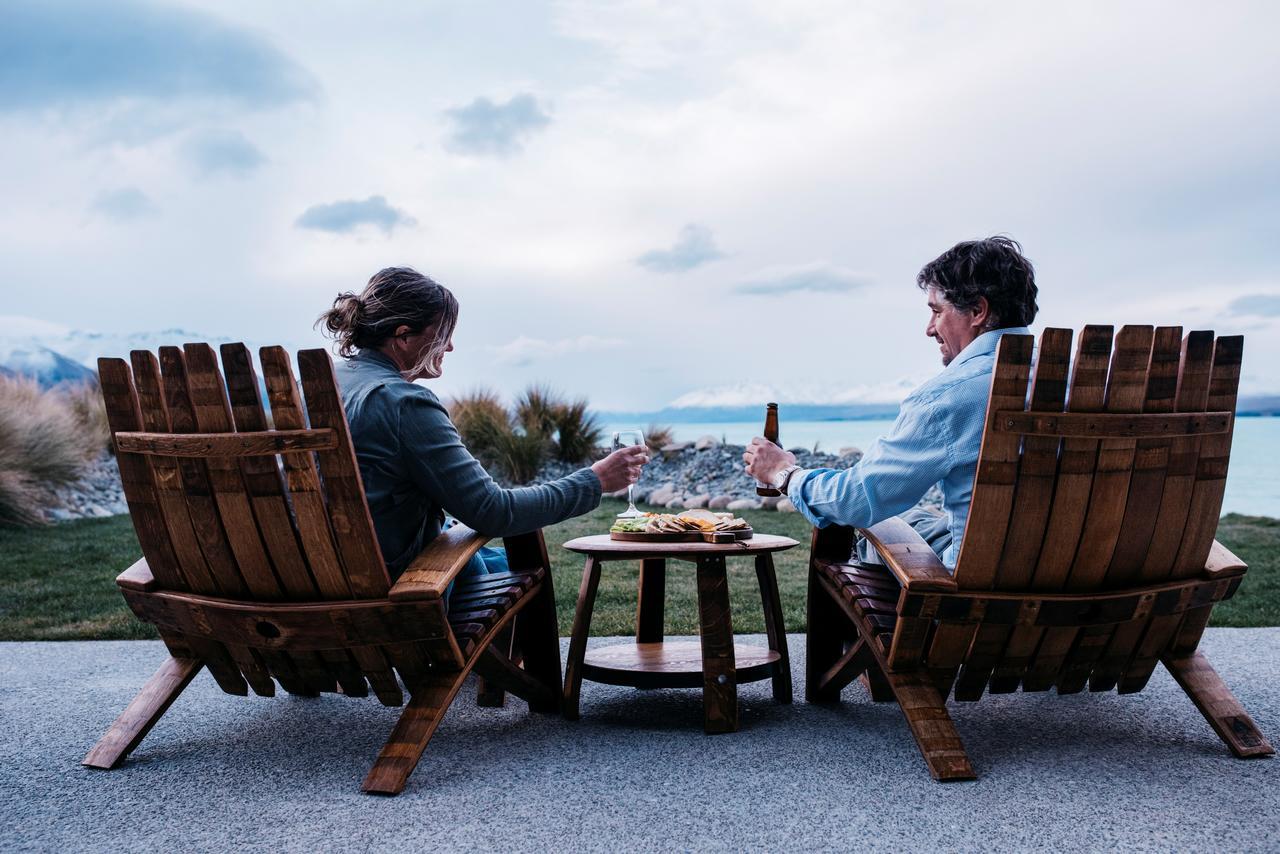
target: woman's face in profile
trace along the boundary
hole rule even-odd
[[[423,361],[435,346],[439,332],[439,323],[428,326],[418,333],[406,331],[397,336],[395,343],[399,363],[403,371],[414,371],[413,375],[405,377],[410,380],[437,378],[443,374],[443,363],[445,354],[453,350],[452,334],[444,347],[440,349],[435,359],[419,368]]]

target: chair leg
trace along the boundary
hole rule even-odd
[[[429,679],[412,689],[410,698],[395,727],[362,785],[363,792],[372,794],[395,795],[401,792],[466,677],[467,670],[444,674]]]
[[[1197,651],[1190,655],[1178,657],[1168,656],[1162,658],[1163,663],[1219,736],[1239,758],[1273,755],[1275,751],[1202,653]]]
[[[900,673],[889,672],[882,675],[891,689],[900,706],[933,778],[941,782],[972,780],[976,777],[952,720],[947,712],[944,699],[927,673],[915,671]]]
[[[199,659],[169,657],[81,762],[84,766],[105,770],[116,767],[141,741],[203,666]]]
[[[843,657],[843,629],[848,620],[844,613],[832,602],[828,590],[820,583],[816,570],[810,567],[808,584],[805,672],[805,698],[808,703],[833,703],[839,701],[839,689],[824,688],[824,678],[830,669]]]
[[[481,676],[478,681],[476,702],[477,706],[484,707],[499,708],[505,705],[505,692],[502,686],[493,683]],[[492,645],[502,657],[510,657],[513,650],[514,624],[508,624],[495,638]]]
[[[840,691],[851,682],[863,674],[870,665],[871,657],[863,640],[859,639],[829,668],[820,677],[817,684],[817,693],[821,696],[833,696],[838,698]]]
[[[530,702],[531,711],[543,713],[558,713],[560,709],[561,679],[559,632],[551,573],[548,568],[534,599],[527,604],[516,617],[516,646],[522,657],[525,672],[550,689],[551,700]]]

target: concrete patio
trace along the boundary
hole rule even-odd
[[[891,704],[873,704],[855,684],[839,707],[775,706],[764,681],[741,688],[742,732],[712,737],[702,735],[700,696],[696,691],[645,692],[584,683],[581,722],[531,715],[518,699],[499,710],[476,708],[473,691],[456,702],[401,797],[388,799],[361,795],[360,783],[398,714],[370,699],[237,698],[223,693],[202,673],[122,768],[108,773],[85,770],[77,762],[160,663],[165,649],[157,642],[0,643],[0,804],[0,850],[445,850],[1010,849],[1274,850],[1279,847],[1280,761],[1234,759],[1163,669],[1141,695],[1005,695],[951,708],[980,780],[939,786],[929,778],[900,712]],[[1280,629],[1210,629],[1202,648],[1273,743],[1280,739]],[[797,697],[802,698],[803,636],[790,636]]]

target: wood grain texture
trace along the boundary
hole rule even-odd
[[[1003,410],[994,414],[992,422],[994,432],[1036,437],[1116,439],[1171,438],[1179,436],[1220,435],[1231,431],[1235,416],[1230,410],[1191,414],[1173,414],[1063,413],[1048,415]]]
[[[602,564],[592,555],[587,556],[577,602],[565,667],[565,679],[563,693],[562,714],[568,721],[578,720],[580,716],[579,707],[583,664]]]
[[[1201,652],[1180,657],[1166,656],[1163,663],[1218,735],[1238,758],[1274,755],[1275,750]]]
[[[282,455],[290,500],[302,550],[321,597],[328,599],[349,599],[353,593],[338,556],[314,456],[310,453],[287,453]],[[265,347],[259,352],[274,423],[277,429],[304,430],[307,424],[288,355],[282,347]]]
[[[955,570],[955,581],[964,588],[975,589],[990,588],[994,582],[1008,531],[1016,488],[1021,442],[1017,434],[999,433],[986,429],[983,436],[966,530]],[[988,426],[992,413],[1002,410],[1023,410],[1026,404],[1034,341],[1030,335],[1006,335],[999,340],[988,405]]]
[[[186,582],[183,586],[169,588],[211,595],[219,589],[203,552],[190,515],[181,468],[177,460],[163,457],[151,457],[150,461],[155,480],[157,498],[171,544]],[[169,434],[172,428],[162,384],[158,360],[152,352],[139,350],[130,353],[141,410],[143,427],[147,430]]]
[[[285,452],[300,452],[335,448],[337,442],[331,430],[298,430],[294,431],[278,431],[244,432],[236,434],[199,433],[181,436],[164,433],[123,432],[116,435],[116,448],[131,453],[179,457],[254,457],[269,456]]]
[[[217,593],[239,599],[249,593],[249,588],[241,575],[220,516],[211,477],[204,459],[177,458],[177,463],[181,474],[183,494],[196,539],[207,562]],[[175,347],[161,347],[159,357],[163,392],[170,420],[170,429],[176,433],[191,433],[200,432],[187,388],[186,363],[183,351]]]
[[[736,684],[736,668],[725,559],[719,555],[701,556],[697,564],[697,592],[702,655],[704,723],[704,731],[708,733],[736,732],[738,728],[738,710]]]
[[[110,769],[118,766],[141,741],[201,669],[203,663],[199,660],[169,657],[101,738],[82,760],[82,765],[100,769]]]
[[[638,585],[636,620],[636,643],[656,643],[662,641],[664,633],[666,561],[662,559],[653,558],[641,561]]]
[[[326,350],[299,350],[298,359],[306,407],[312,427],[333,429],[338,436],[338,448],[317,453],[331,525],[336,537],[338,548],[353,594],[359,598],[387,596],[390,582],[366,502],[346,417],[341,404],[331,359]]]
[[[777,660],[773,665],[772,686],[774,700],[780,703],[792,703],[792,681],[790,661],[785,630],[785,624],[772,555],[766,552],[755,557],[755,566],[761,599],[769,649],[777,653]]]
[[[389,598],[393,601],[438,600],[470,560],[490,539],[487,535],[481,534],[462,524],[457,524],[443,531],[412,561],[389,591]]]
[[[317,598],[318,590],[299,545],[282,475],[276,460],[274,456],[243,459],[241,463],[244,480],[263,541],[282,586],[284,597],[293,600]],[[259,391],[259,384],[248,349],[242,344],[223,344],[221,350],[233,421],[237,436],[293,434],[300,431],[267,431],[268,424]]]
[[[811,536],[806,605],[805,698],[808,703],[839,702],[839,691],[823,684],[824,677],[842,656],[845,634],[855,634],[856,630],[846,619],[841,609],[832,601],[832,597],[819,581],[817,565],[819,561],[844,562],[848,560],[852,552],[853,529],[835,526],[815,528]]]
[[[1202,437],[1186,531],[1174,562],[1174,577],[1185,577],[1199,573],[1205,565],[1218,525],[1228,469],[1232,434],[1228,432]],[[1243,336],[1222,336],[1216,340],[1207,405],[1210,409],[1223,409],[1235,411],[1243,352]]]
[[[146,458],[125,452],[117,454],[117,461],[132,522],[150,569],[158,583],[170,589],[187,589],[188,582],[181,568],[166,524],[150,462]],[[109,426],[112,432],[141,429],[142,415],[129,368],[122,359],[99,359],[99,379]]]
[[[957,584],[933,550],[918,532],[901,518],[894,516],[861,532],[872,545],[901,585],[913,591],[951,591],[957,589]]]

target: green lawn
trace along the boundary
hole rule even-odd
[[[112,580],[141,554],[127,516],[22,530],[0,530],[0,640],[97,639],[154,638],[154,630],[132,618]],[[1238,595],[1215,608],[1213,626],[1280,626],[1280,520],[1233,515],[1223,517],[1218,538],[1252,567]],[[757,531],[787,535],[801,542],[803,546],[774,556],[788,631],[804,630],[805,565],[810,527],[799,514],[743,513]],[[605,531],[622,503],[608,500],[595,512],[547,529],[546,536],[552,559],[562,635],[568,633],[582,570],[582,558],[559,547],[561,543],[578,536]],[[593,635],[627,634],[633,631],[638,564],[610,563],[604,567],[592,628]],[[674,634],[695,634],[697,630],[692,564],[672,561],[668,564],[667,631]],[[734,626],[736,631],[761,632],[763,627],[757,584],[750,559],[729,561],[730,584]]]

